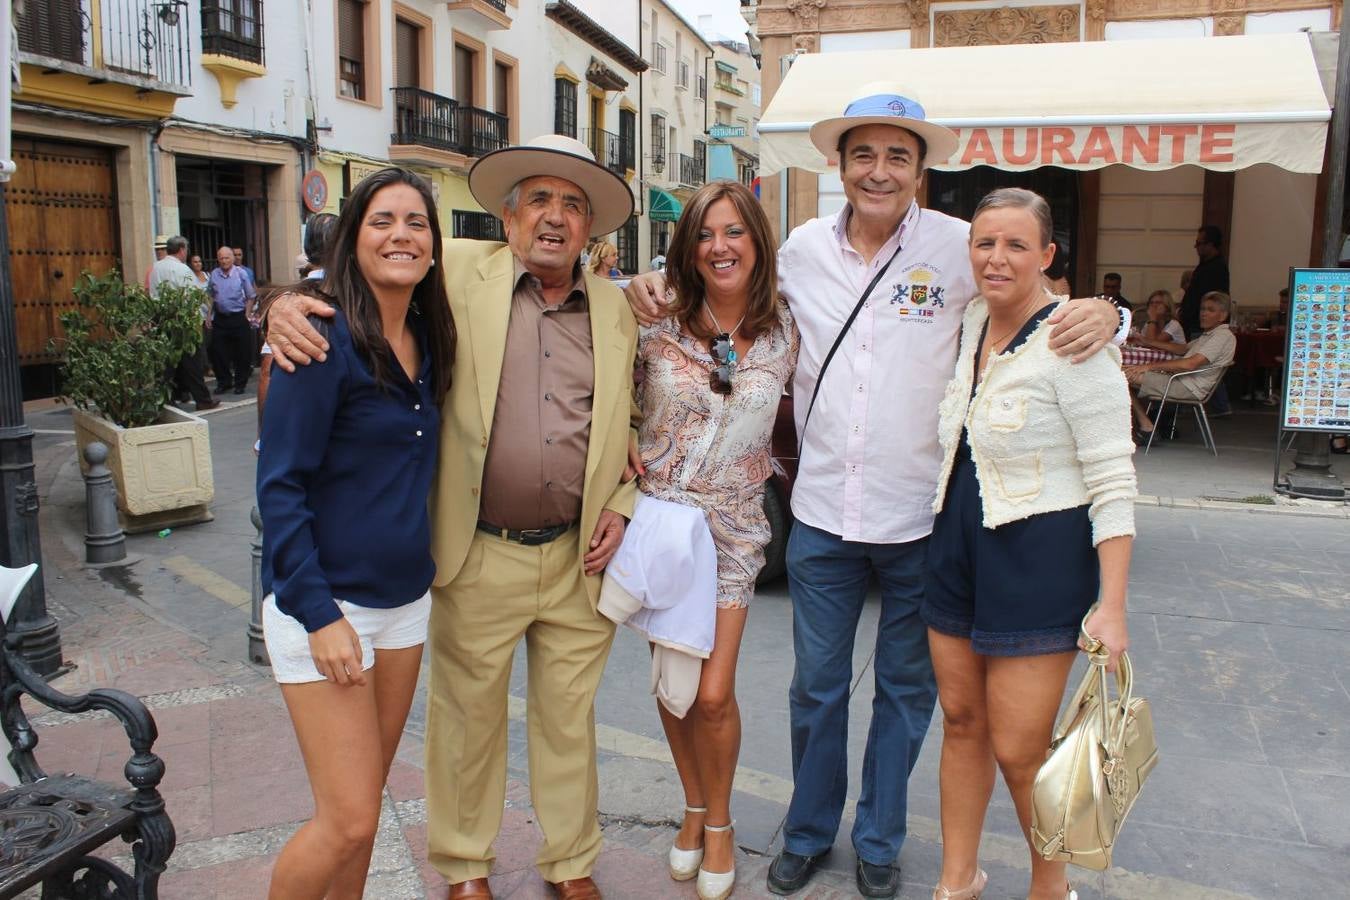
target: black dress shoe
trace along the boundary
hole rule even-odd
[[[900,874],[898,869],[890,865],[882,866],[869,863],[859,859],[856,868],[856,881],[858,890],[863,897],[878,898],[891,898],[897,896],[900,880]]]
[[[214,394],[223,394],[227,393],[230,389],[228,385],[218,382],[214,388]]]
[[[245,393],[246,387],[242,385],[236,387],[232,390],[232,394],[237,395],[241,395]]]
[[[780,895],[792,894],[807,885],[824,855],[808,856],[799,855],[783,849],[775,858],[767,871],[767,887],[770,892]]]

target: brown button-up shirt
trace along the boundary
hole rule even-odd
[[[550,306],[545,301],[540,282],[517,261],[504,359],[484,469],[480,519],[497,526],[512,529],[530,529],[575,522],[580,516],[594,389],[594,366],[589,309],[584,278],[578,266],[572,290],[561,304]]]

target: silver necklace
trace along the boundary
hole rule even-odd
[[[730,345],[730,353],[728,362],[734,364],[737,360],[738,356],[735,346],[735,336],[748,315],[748,309],[737,323],[734,329],[728,331],[722,327],[705,299],[703,306],[705,311],[718,333],[727,334]]]

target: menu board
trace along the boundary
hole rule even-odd
[[[1291,269],[1285,372],[1281,426],[1284,430],[1350,433],[1350,269],[1309,269]]]

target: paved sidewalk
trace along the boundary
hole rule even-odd
[[[1258,514],[1141,506],[1131,602],[1135,662],[1154,706],[1164,760],[1132,817],[1114,869],[1102,877],[1075,874],[1082,900],[1099,897],[1233,900],[1342,895],[1350,874],[1350,667],[1343,650],[1350,633],[1350,526],[1342,520],[1252,506]],[[180,839],[160,894],[168,900],[263,898],[274,854],[313,807],[290,723],[268,671],[245,662],[253,486],[253,406],[232,404],[209,413],[217,493],[211,523],[128,539],[133,563],[94,571],[82,567],[84,497],[66,410],[33,411],[49,608],[61,623],[64,656],[76,667],[56,683],[67,692],[114,685],[144,697],[156,715],[167,773],[163,788]],[[619,635],[598,702],[602,815],[606,842],[595,877],[615,900],[694,896],[693,885],[670,882],[664,862],[680,800],[678,786],[645,685],[646,650],[631,635]],[[780,827],[791,783],[785,693],[791,670],[790,606],[779,584],[760,592],[743,648],[739,684],[745,734],[733,805],[738,819],[738,897],[765,897],[764,868],[781,843]],[[423,774],[424,687],[419,693],[390,782],[367,898],[443,898],[445,883],[426,864]],[[508,795],[493,884],[499,898],[549,897],[532,864],[539,842],[526,788],[521,670],[513,681]],[[71,770],[118,782],[129,751],[111,719],[39,716],[40,760],[50,771]],[[914,776],[901,898],[928,898],[939,861],[936,777],[941,724],[936,721]],[[1016,897],[1026,881],[1027,857],[1001,786],[990,812],[982,854],[994,880],[988,898]],[[850,753],[853,786],[866,733],[860,723],[871,705],[871,632],[877,611],[870,604],[859,633]],[[849,809],[835,850],[804,899],[854,897]],[[1141,462],[1141,478],[1167,458],[1175,465],[1188,448],[1173,444]]]

